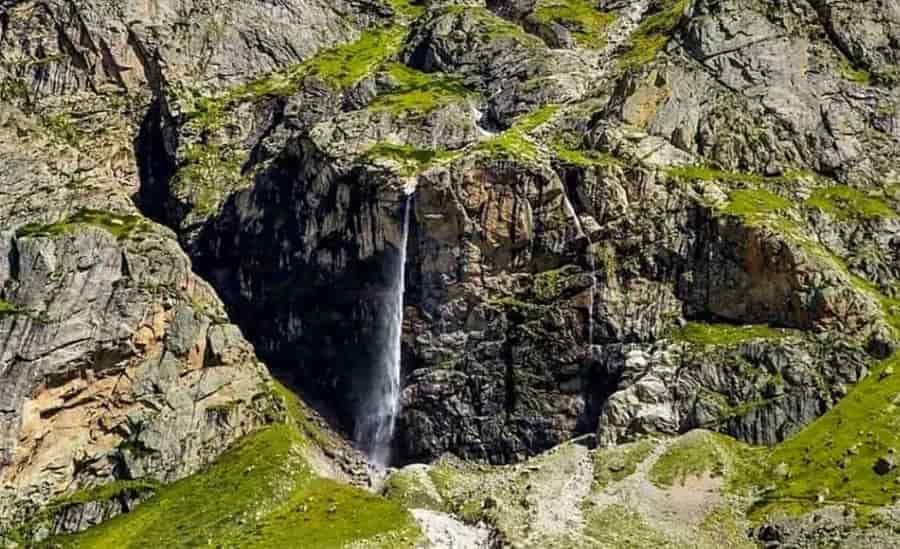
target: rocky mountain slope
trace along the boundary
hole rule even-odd
[[[900,314],[900,6],[886,0],[555,0],[429,1],[0,0],[0,528],[10,546],[42,542],[67,546],[446,546],[595,547],[712,546],[727,538],[736,546],[895,545],[896,362]],[[323,477],[364,484],[357,453],[338,438],[352,434],[378,377],[392,315],[386,314],[398,286],[402,291],[402,397],[392,457],[401,471],[387,479],[382,498]],[[319,409],[331,426],[271,379],[270,371]],[[393,279],[399,257],[405,257],[405,286]]]

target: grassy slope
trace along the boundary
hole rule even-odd
[[[826,501],[874,506],[887,504],[900,495],[900,475],[896,469],[887,475],[878,475],[873,468],[876,460],[900,449],[900,413],[897,408],[900,403],[900,352],[880,364],[831,410],[795,436],[781,444],[772,452],[769,461],[771,467],[781,469],[786,473],[775,476],[765,500],[771,502],[798,500],[814,502],[820,494]]]
[[[158,494],[131,512],[80,534],[53,539],[51,545],[67,548],[170,548],[203,546],[257,548],[303,547],[310,549],[338,548],[358,541],[369,547],[399,548],[412,547],[420,534],[411,516],[398,504],[356,488],[316,476],[302,458],[302,448],[311,443],[303,432],[303,413],[294,397],[290,395],[289,410],[294,419],[285,424],[274,425],[247,437],[205,471],[161,489]]]
[[[790,330],[773,328],[765,325],[734,325],[719,323],[690,322],[672,334],[673,339],[699,345],[731,345],[759,339],[772,340],[790,336],[794,332]]]

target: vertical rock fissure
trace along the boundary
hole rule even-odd
[[[389,465],[391,460],[391,453],[397,418],[400,410],[403,310],[405,287],[405,277],[412,194],[403,196],[403,222],[397,260],[391,272],[394,281],[382,312],[385,316],[382,333],[380,337],[378,358],[373,374],[373,381],[370,391],[364,401],[356,422],[355,435],[356,442],[368,453],[371,465],[377,469],[383,469]]]

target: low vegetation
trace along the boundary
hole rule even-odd
[[[806,202],[808,206],[818,209],[840,219],[874,219],[896,217],[898,213],[879,197],[872,196],[858,189],[843,185],[818,188]]]
[[[235,86],[216,96],[194,98],[189,91],[181,95],[190,124],[203,129],[214,129],[222,125],[225,113],[235,105],[268,97],[288,96],[296,93],[305,77],[316,77],[337,90],[349,87],[371,72],[397,51],[401,43],[404,31],[400,25],[366,30],[356,41],[322,51],[310,59],[281,71],[277,71],[246,83]]]
[[[703,430],[696,430],[683,435],[673,442],[650,469],[648,479],[659,487],[664,488],[684,484],[689,478],[700,478],[707,476],[721,479],[727,491],[750,495],[763,477],[766,460],[766,449],[755,448],[722,434]]]
[[[559,298],[563,290],[567,284],[571,269],[567,268],[561,268],[543,272],[534,276],[532,288],[533,295],[540,301],[545,302],[549,302]]]
[[[562,140],[555,140],[550,146],[556,161],[562,163],[583,168],[596,167],[620,166],[623,162],[611,155],[598,151],[574,147]]]
[[[526,161],[535,161],[539,154],[539,146],[529,133],[551,120],[558,110],[556,105],[547,105],[528,114],[519,117],[511,127],[497,136],[481,142],[476,146],[475,150],[486,153],[490,156]]]
[[[674,442],[656,462],[649,472],[649,478],[655,484],[661,487],[668,487],[677,483],[682,484],[690,477],[701,477],[707,475],[715,477],[723,477],[728,461],[724,451],[718,447],[720,435],[706,432],[697,431]]]
[[[600,49],[607,44],[607,27],[616,20],[614,15],[597,9],[596,4],[582,0],[544,0],[539,2],[534,13],[535,18],[542,23],[557,23],[568,29],[580,47]]]
[[[639,513],[623,505],[613,504],[598,510],[592,510],[587,513],[584,534],[597,542],[599,547],[607,547],[645,549],[676,549],[678,546],[648,524]]]
[[[195,212],[206,213],[211,212],[229,190],[234,190],[250,181],[241,174],[246,155],[230,148],[213,145],[196,144],[188,146],[184,150],[182,163],[172,183],[173,194],[192,205]]]
[[[41,121],[53,140],[58,143],[74,147],[78,145],[85,137],[84,133],[78,126],[69,114],[62,113],[42,117]]]
[[[399,63],[391,62],[386,65],[382,72],[389,77],[396,87],[388,92],[380,95],[367,107],[371,109],[418,114],[424,114],[451,103],[463,101],[472,93],[456,79],[439,73],[427,73],[413,69]]]
[[[538,47],[542,44],[539,39],[524,32],[522,27],[498,16],[491,11],[484,7],[475,7],[453,4],[439,8],[446,14],[465,14],[466,18],[474,22],[481,31],[477,36],[481,41],[488,42],[501,39],[514,41],[518,47]]]
[[[759,184],[764,183],[771,178],[744,172],[728,171],[701,165],[695,165],[693,166],[685,166],[673,167],[666,170],[670,176],[692,181],[712,181],[732,183],[738,183]]]
[[[301,448],[308,444],[297,425],[291,422],[273,425],[247,437],[207,469],[182,481],[160,488],[157,494],[130,512],[79,534],[54,538],[46,546],[65,548],[181,548],[207,546],[213,539],[216,546],[254,548],[304,547],[310,549],[337,549],[356,542],[365,542],[367,548],[412,548],[418,541],[420,534],[411,516],[397,503],[353,487],[316,476],[304,461]],[[299,405],[288,403],[288,410]]]
[[[762,188],[751,188],[749,189],[738,189],[729,193],[729,201],[722,209],[723,213],[741,218],[748,223],[753,223],[768,215],[779,214],[791,209],[792,204],[789,200]]]
[[[844,398],[834,407],[799,433],[776,447],[768,460],[772,473],[763,483],[767,488],[755,512],[757,518],[770,514],[791,514],[804,511],[817,504],[840,503],[864,507],[889,504],[900,495],[900,472],[897,468],[880,475],[876,468],[879,458],[894,459],[900,447],[900,415],[897,408],[900,403],[900,352],[880,363]]]
[[[872,80],[872,74],[864,69],[855,67],[850,60],[841,54],[839,69],[840,75],[846,80],[865,86],[870,85]]]
[[[660,10],[646,17],[640,24],[631,37],[626,50],[619,59],[619,67],[626,70],[636,69],[654,60],[658,54],[668,43],[681,20],[689,4],[689,0],[664,0]]]
[[[672,338],[677,341],[682,341],[698,345],[733,345],[755,340],[765,339],[766,340],[779,339],[790,336],[793,332],[786,329],[778,329],[763,325],[736,325],[721,323],[690,322],[673,332]]]
[[[375,145],[367,151],[366,156],[371,159],[385,159],[395,163],[402,175],[410,176],[422,172],[438,162],[455,158],[458,153],[452,151],[425,149],[420,149],[406,145],[383,142]]]
[[[623,444],[613,448],[599,449],[592,453],[594,469],[594,490],[601,490],[611,483],[620,481],[634,473],[638,464],[645,461],[659,441],[652,438],[647,438],[636,442]]]
[[[15,314],[18,310],[15,305],[4,300],[0,299],[0,317],[8,315]]]
[[[53,237],[71,233],[81,226],[95,226],[103,229],[119,239],[125,239],[143,227],[145,223],[141,217],[136,215],[123,215],[107,211],[88,209],[80,209],[73,215],[62,221],[51,224],[28,224],[18,229],[16,237],[25,238]]]

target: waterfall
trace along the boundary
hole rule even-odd
[[[374,373],[371,390],[358,418],[355,437],[360,446],[367,451],[372,465],[378,469],[383,469],[390,463],[392,443],[394,436],[396,420],[399,413],[401,385],[401,350],[403,315],[403,304],[405,289],[405,272],[412,193],[404,197],[404,204],[402,234],[398,252],[398,259],[391,269],[392,285],[379,323],[382,327],[378,339],[379,351]]]
[[[589,358],[593,358],[594,327],[594,311],[597,288],[596,264],[591,242],[588,236],[588,256],[591,280],[591,288],[589,302],[588,327],[588,354]]]
[[[585,231],[580,218],[571,202],[565,192],[565,186],[563,186],[564,196],[564,206],[568,215],[573,219],[579,236],[583,236],[587,242],[587,253],[590,270],[591,282],[591,288],[589,298],[588,325],[587,352],[588,358],[593,358],[594,309],[597,290],[596,263],[593,251],[593,244],[587,231]]]

